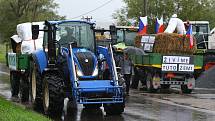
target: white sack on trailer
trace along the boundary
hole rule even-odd
[[[165,33],[173,33],[176,29],[177,31],[177,33],[180,34],[186,34],[186,30],[183,22],[181,19],[177,18],[177,16],[175,13],[172,17],[171,19],[170,17],[170,20],[166,29],[164,32]]]
[[[43,36],[44,32],[42,31],[39,32],[39,34],[38,39],[34,40],[32,40],[32,33],[31,26],[34,25],[39,25],[39,29],[43,29],[44,27],[44,22],[33,22],[31,23],[24,23],[17,25],[17,32],[19,36],[22,40],[21,51],[23,54],[26,53],[31,53],[36,50],[42,48],[43,40]]]

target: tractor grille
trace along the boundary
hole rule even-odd
[[[78,52],[80,53],[76,53],[76,56],[80,65],[82,71],[85,76],[91,76],[94,70],[94,60],[93,55],[89,52]],[[87,63],[86,61],[87,58]]]

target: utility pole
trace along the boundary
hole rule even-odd
[[[144,0],[144,15],[147,16],[147,0]]]
[[[91,22],[92,18],[92,16],[90,17],[86,16],[88,17],[84,17],[83,15],[82,20],[88,21],[86,22]]]

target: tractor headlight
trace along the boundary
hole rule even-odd
[[[96,64],[96,66],[93,72],[92,76],[97,76],[98,74],[98,64]]]
[[[77,65],[75,66],[76,68],[76,73],[78,77],[84,76],[82,71],[81,71]]]

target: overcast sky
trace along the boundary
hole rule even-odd
[[[74,18],[80,15],[88,12],[98,7],[99,7],[105,3],[109,1],[111,1],[102,7],[96,10],[95,11],[85,15],[85,17],[88,16],[92,16],[95,21],[98,22],[113,22],[112,14],[118,9],[125,5],[124,4],[122,0],[55,0],[56,3],[58,3],[60,8],[59,7],[58,12],[60,15],[64,15],[68,18],[66,19],[73,19],[75,18],[76,20],[81,18],[82,17]]]

